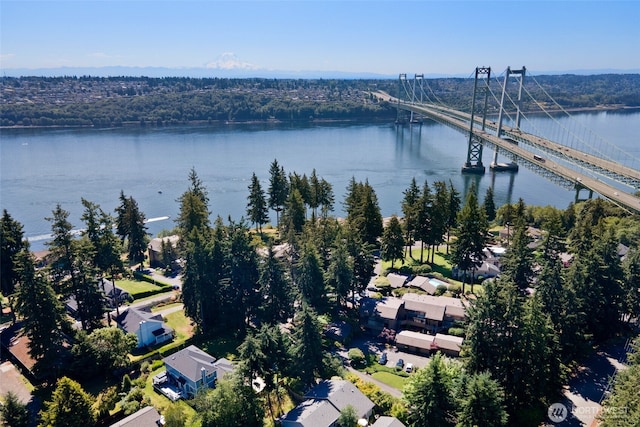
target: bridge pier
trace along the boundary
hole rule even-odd
[[[575,197],[575,203],[576,203],[592,199],[593,195],[593,190],[587,188],[580,185],[576,185],[575,188],[576,192]],[[587,190],[588,194],[587,198],[582,197],[581,199],[580,195],[582,191],[583,190]]]

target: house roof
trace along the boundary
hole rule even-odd
[[[123,419],[115,423],[110,425],[110,427],[155,427],[159,426],[160,416],[158,412],[153,406],[148,406],[143,408]]]
[[[410,331],[404,330],[396,334],[396,344],[417,348],[428,350],[432,349],[435,338],[433,335],[431,335]]]
[[[391,319],[395,320],[397,318],[398,312],[403,303],[402,299],[394,298],[384,298],[384,299],[377,301],[374,312],[378,317],[385,319]]]
[[[176,247],[177,243],[179,240],[179,235],[174,235],[161,238],[155,238],[150,241],[148,245],[148,249],[152,250],[154,252],[158,253],[162,252],[162,242],[165,241],[165,245],[167,242],[171,243],[172,247]]]
[[[462,337],[458,337],[450,335],[442,334],[438,333],[435,337],[435,343],[438,348],[459,352],[464,339]]]
[[[136,333],[141,322],[150,321],[162,322],[160,328],[163,328],[167,330],[172,330],[168,326],[164,325],[163,319],[161,315],[135,308],[128,308],[119,315],[115,319],[122,329],[129,333]]]
[[[286,414],[282,421],[284,425],[291,423],[297,425],[308,427],[331,426],[340,417],[340,411],[328,401],[316,399],[307,399]]]
[[[408,277],[409,276],[402,275],[395,273],[389,273],[386,277],[389,281],[392,288],[402,288]]]
[[[433,285],[428,277],[420,276],[415,276],[408,284],[408,286],[418,288],[430,294],[434,294],[436,290],[436,286]]]
[[[190,346],[164,358],[163,361],[166,365],[171,367],[193,382],[198,381],[202,375],[202,369],[204,369],[207,376],[216,371],[215,358],[194,345],[190,345]]]
[[[384,416],[380,416],[377,420],[372,426],[373,427],[406,427],[401,421],[394,417]]]
[[[359,417],[362,417],[371,411],[374,406],[373,402],[366,397],[363,393],[358,390],[353,383],[345,380],[324,380],[308,392],[304,397],[308,399],[320,399],[327,400],[340,411],[348,405],[353,406],[356,410]]]
[[[412,293],[406,293],[402,298],[406,310],[425,313],[425,318],[432,320],[443,321],[445,314],[455,317],[464,317],[464,313],[466,308],[462,300],[455,298],[440,296],[423,295]]]
[[[100,289],[103,289],[106,296],[111,298],[118,297],[123,294],[128,294],[128,292],[117,286],[112,282],[106,279],[107,278],[102,278],[98,285]]]

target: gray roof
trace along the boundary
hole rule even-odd
[[[159,427],[160,415],[156,409],[152,406],[148,406],[141,409],[116,423],[113,424],[109,427]]]
[[[175,248],[179,240],[179,235],[174,235],[161,238],[158,237],[151,240],[148,245],[148,249],[149,249],[157,253],[162,253],[162,243],[164,240],[165,244],[170,243],[173,248]]]
[[[162,328],[168,331],[172,331],[172,329],[165,324],[161,315],[135,308],[128,308],[116,317],[116,321],[126,332],[135,334],[138,329],[141,322],[152,320],[162,322]]]
[[[354,384],[345,380],[324,380],[308,392],[304,397],[308,399],[324,399],[328,400],[340,411],[348,405],[352,405],[356,410],[359,416],[362,417],[373,409],[374,405],[362,392],[360,392]]]
[[[282,420],[284,426],[292,425],[308,427],[315,427],[330,426],[334,424],[340,415],[341,410],[349,404],[354,407],[360,418],[370,414],[374,406],[372,402],[349,381],[341,380],[324,380],[313,388],[304,396],[306,400],[292,410],[288,412]]]
[[[282,420],[284,425],[294,424],[301,426],[310,427],[331,426],[340,417],[340,412],[327,400],[309,399],[304,401],[299,405],[287,413]]]
[[[208,376],[214,371],[216,371],[215,358],[192,344],[190,346],[175,353],[163,359],[164,363],[179,372],[191,381],[195,382],[199,380],[202,374],[201,370],[204,368],[207,376]]]
[[[111,298],[116,297],[120,297],[120,295],[124,294],[128,295],[128,292],[117,286],[112,282],[104,278],[97,284],[102,291],[103,289],[106,296]]]
[[[371,426],[374,427],[406,427],[401,421],[394,417],[384,416],[382,416],[378,418],[378,420]]]
[[[391,287],[394,288],[402,288],[408,277],[408,276],[395,273],[389,273],[386,277],[389,281]]]

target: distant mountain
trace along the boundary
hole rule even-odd
[[[118,76],[137,77],[159,77],[226,78],[269,78],[294,79],[397,79],[399,74],[384,74],[365,72],[324,71],[291,71],[237,68],[181,68],[111,66],[109,67],[66,67],[27,69],[25,68],[5,69],[0,70],[3,76],[13,77],[30,76],[55,77],[64,76],[83,76],[106,77]],[[615,69],[599,69],[593,70],[536,71],[535,75],[560,75],[567,74],[586,75],[609,74],[640,74],[640,69],[623,70]],[[438,78],[467,77],[469,73],[450,75],[435,73],[425,74],[425,78]]]

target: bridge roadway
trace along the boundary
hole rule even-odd
[[[485,143],[499,148],[515,157],[524,159],[535,166],[571,183],[577,188],[590,189],[615,203],[636,213],[640,213],[640,198],[612,186],[547,158],[540,160],[534,158],[534,153],[510,141],[480,130],[474,130],[474,134]],[[402,109],[425,115],[434,120],[467,134],[469,130],[470,115],[443,107],[431,108],[404,102],[399,102]],[[520,132],[516,129],[506,128],[505,134],[517,141],[522,141],[558,155],[569,158],[574,161],[579,161],[581,152],[535,136]],[[386,101],[397,103],[397,99],[383,92],[375,92],[374,95]],[[640,182],[640,173],[632,169],[630,175],[637,175],[638,182]],[[496,129],[497,125],[493,123],[489,128]]]

